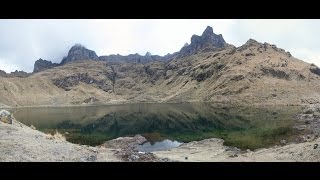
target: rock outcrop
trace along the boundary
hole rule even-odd
[[[0,71],[0,77],[6,77],[7,75],[5,71],[1,70]]]
[[[5,123],[12,124],[12,122],[14,118],[9,111],[4,110],[0,110],[0,121]]]
[[[310,69],[311,72],[315,74],[320,75],[320,68],[317,66],[313,64],[311,64]]]
[[[64,57],[61,62],[60,64],[63,65],[72,62],[82,60],[99,60],[99,58],[94,51],[90,50],[79,44],[75,44],[69,51],[67,57]]]
[[[10,73],[9,76],[10,77],[16,77],[25,78],[29,76],[31,74],[23,71],[19,71],[17,70],[15,71]]]
[[[0,77],[17,77],[24,78],[29,76],[31,74],[23,71],[19,71],[17,70],[15,71],[10,73],[6,73],[5,71],[0,70]]]
[[[54,67],[59,66],[59,64],[57,63],[53,63],[50,61],[44,60],[40,58],[40,59],[35,62],[34,67],[33,73],[35,73],[46,70],[46,69],[50,69]]]
[[[112,89],[111,82],[109,85],[106,80],[98,80],[88,75],[88,73],[81,73],[70,76],[64,77],[65,78],[54,79],[52,80],[53,84],[60,88],[64,89],[65,91],[69,91],[73,88],[72,87],[76,86],[81,82],[83,83],[95,85],[96,87],[105,91],[106,92],[107,92]]]

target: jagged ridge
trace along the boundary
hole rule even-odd
[[[189,55],[195,53],[200,50],[206,48],[206,50],[212,50],[225,47],[227,44],[223,38],[221,34],[217,35],[214,33],[212,27],[208,26],[205,30],[201,36],[193,35],[191,39],[191,44],[182,48],[180,51],[172,54],[168,54],[164,56],[155,55],[151,55],[148,51],[145,56],[137,54],[131,54],[126,56],[118,55],[120,54],[114,55],[102,56],[98,57],[94,51],[90,50],[79,44],[74,45],[69,51],[67,56],[63,58],[60,64],[61,65],[81,60],[99,60],[108,62],[113,63],[141,63],[143,64],[155,61],[161,61],[166,62],[171,60],[177,57],[181,57]],[[34,73],[57,66],[58,64],[53,63],[50,61],[39,61],[35,63]]]

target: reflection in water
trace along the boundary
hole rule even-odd
[[[14,116],[20,121],[28,125],[33,125],[39,129],[46,132],[50,132],[56,129],[62,132],[68,132],[67,139],[72,142],[91,145],[97,145],[102,143],[107,140],[123,136],[132,136],[138,134],[145,136],[151,142],[157,142],[166,139],[176,140],[180,142],[186,142],[213,137],[223,138],[226,145],[232,145],[237,147],[254,149],[275,144],[284,138],[289,140],[293,133],[291,129],[293,125],[292,116],[301,110],[297,107],[256,107],[218,108],[214,104],[206,103],[184,103],[182,104],[134,104],[102,106],[57,108],[24,108],[14,109]]]
[[[138,150],[143,152],[147,152],[160,151],[171,149],[177,147],[182,144],[181,142],[168,140],[169,139],[165,139],[165,140],[158,142],[153,143],[147,142],[143,144],[138,146],[137,149]]]

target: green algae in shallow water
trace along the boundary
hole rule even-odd
[[[91,145],[98,145],[108,140],[123,136],[132,136],[136,134],[143,134],[151,143],[165,139],[177,140],[181,142],[187,142],[215,137],[225,139],[225,145],[235,146],[244,149],[254,149],[274,145],[279,143],[283,139],[289,140],[293,138],[294,133],[292,127],[294,124],[292,117],[301,111],[299,107],[278,106],[256,107],[227,107],[221,108],[209,103],[185,103],[180,104],[133,104],[106,106],[55,108],[34,108],[16,109],[14,116],[20,121],[29,125],[34,125],[40,130],[51,129],[68,132],[67,140],[76,143]]]

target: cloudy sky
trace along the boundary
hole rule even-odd
[[[222,34],[224,38],[227,42],[236,46],[240,46],[246,42],[250,37],[260,42],[267,42],[291,52],[293,56],[311,63],[314,63],[320,66],[320,20],[234,20],[230,19],[224,20],[212,20],[208,19],[202,20],[95,20],[10,20],[0,19],[0,69],[9,72],[20,70],[31,72],[35,61],[40,58],[56,62],[60,62],[64,55],[65,56],[72,45],[79,43],[97,52],[97,56],[113,54],[117,54],[126,55],[136,53],[143,55],[148,51],[152,54],[164,55],[178,51],[186,42],[190,43],[190,39],[193,34],[201,35],[207,25],[211,26],[216,34]]]

